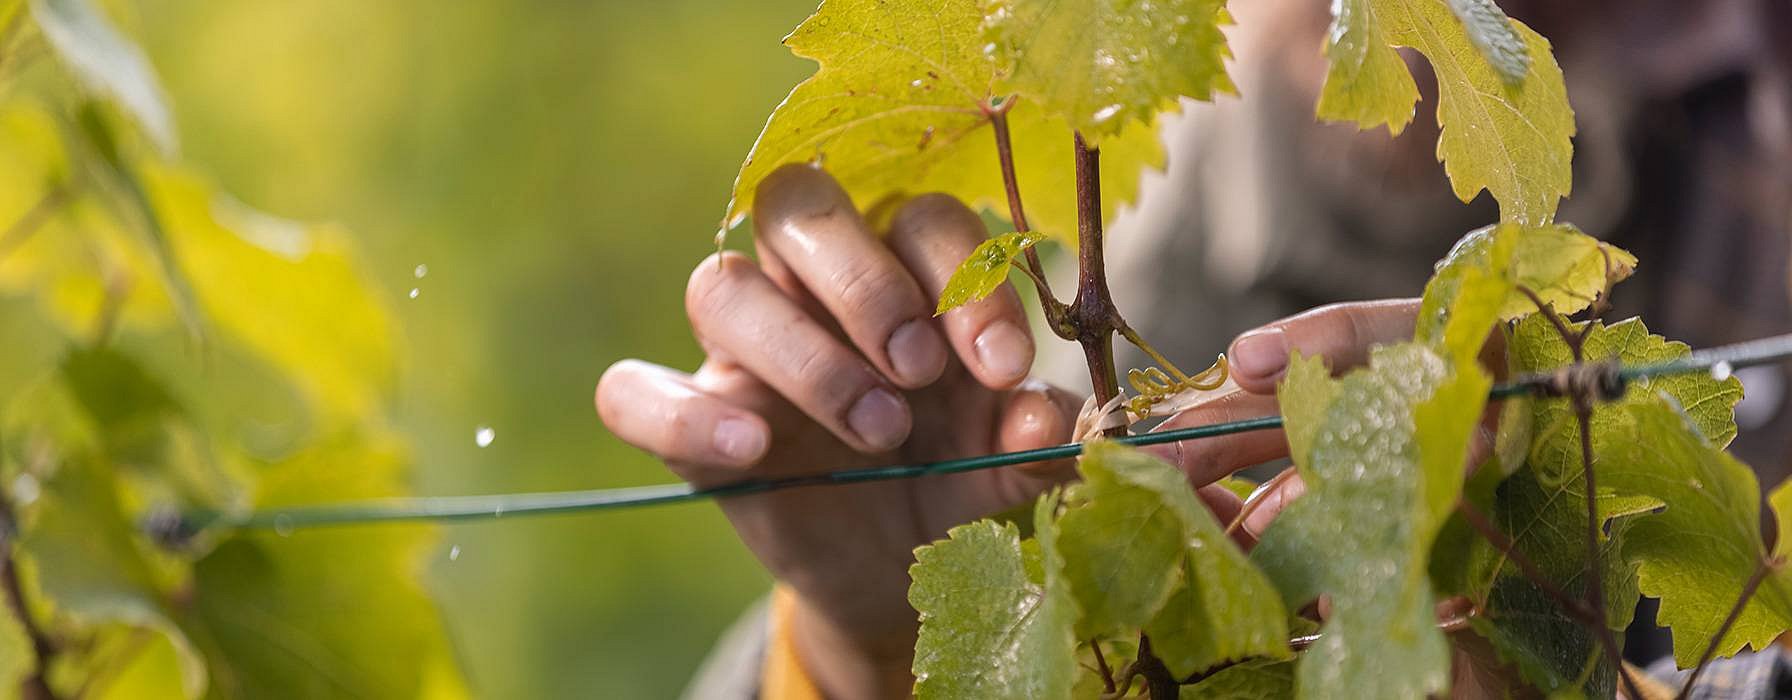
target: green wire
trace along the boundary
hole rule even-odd
[[[790,488],[896,480],[966,472],[1072,457],[1082,453],[1082,443],[1072,443],[1037,449],[918,464],[851,469],[814,475],[743,481],[703,488],[680,484],[608,489],[450,497],[394,498],[252,511],[234,514],[215,511],[193,512],[148,525],[153,530],[183,537],[201,530],[272,529],[284,534],[303,527],[413,521],[451,521],[608,510],[716,499]],[[1620,367],[1616,375],[1623,383],[1663,375],[1705,372],[1727,375],[1731,370],[1792,357],[1792,334],[1694,352],[1687,357],[1658,364]],[[1119,443],[1142,446],[1208,438],[1282,427],[1281,416],[1264,417],[1114,438]],[[1547,393],[1553,384],[1551,374],[1528,375],[1493,388],[1489,398],[1501,399],[1524,394]]]

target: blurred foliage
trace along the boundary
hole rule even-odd
[[[117,698],[204,692],[223,697],[311,696],[668,697],[680,689],[719,632],[767,583],[711,505],[602,516],[207,537],[171,553],[135,531],[135,519],[169,503],[231,508],[420,492],[442,494],[609,486],[668,480],[657,463],[607,437],[590,411],[590,388],[609,361],[634,354],[689,367],[699,359],[679,306],[687,269],[705,253],[740,155],[785,87],[809,69],[773,41],[814,6],[808,0],[713,7],[713,3],[360,2],[0,0],[0,66],[0,339],[0,478],[22,531],[16,551],[35,622],[60,643],[48,683]],[[15,672],[19,631],[13,619],[0,620],[0,675]],[[481,450],[471,437],[483,425],[497,438]]]

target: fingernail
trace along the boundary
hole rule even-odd
[[[850,409],[847,415],[847,422],[850,429],[872,448],[880,450],[892,448],[900,443],[909,430],[909,417],[903,401],[884,388],[876,388],[863,395]]]
[[[992,323],[975,339],[974,344],[978,360],[992,377],[1004,381],[1014,381],[1022,378],[1030,371],[1034,353],[1033,342],[1024,331],[1012,322],[1003,320]]]
[[[1289,352],[1284,332],[1279,326],[1250,332],[1236,339],[1230,349],[1228,360],[1233,373],[1254,378],[1271,378],[1282,372],[1286,366]]]
[[[750,421],[739,418],[725,418],[715,426],[713,438],[715,449],[722,454],[741,463],[750,463],[757,460],[766,449],[767,439],[762,428]]]
[[[931,321],[913,320],[902,325],[891,335],[886,347],[897,381],[911,387],[923,386],[938,378],[945,368],[947,347]]]

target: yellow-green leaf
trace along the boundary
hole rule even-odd
[[[340,230],[277,219],[217,194],[200,178],[177,168],[149,168],[146,183],[185,274],[210,322],[290,375],[301,390],[327,414],[357,418],[371,415],[390,388],[395,375],[392,314],[359,268],[350,238]]]
[[[1547,40],[1519,22],[1510,21],[1531,58],[1523,81],[1509,83],[1478,51],[1466,27],[1442,0],[1338,0],[1326,50],[1331,64],[1317,109],[1320,118],[1354,122],[1364,129],[1385,123],[1397,135],[1411,119],[1419,93],[1395,46],[1415,47],[1431,62],[1440,89],[1436,115],[1441,129],[1438,152],[1457,196],[1466,202],[1486,188],[1501,205],[1502,220],[1537,226],[1548,223],[1571,186],[1573,119],[1562,76]]]
[[[1449,7],[1462,23],[1472,44],[1503,79],[1512,84],[1522,83],[1529,71],[1530,63],[1529,49],[1507,16],[1493,0],[1449,0]]]
[[[1310,393],[1299,388],[1319,381],[1317,377],[1283,385],[1277,393],[1291,436],[1314,430],[1300,423],[1322,416],[1302,472],[1308,490],[1272,523],[1251,556],[1268,574],[1290,607],[1303,606],[1323,594],[1331,596],[1332,612],[1321,639],[1296,662],[1300,697],[1418,697],[1441,691],[1448,681],[1449,647],[1437,629],[1427,565],[1430,547],[1461,487],[1466,449],[1491,380],[1475,366],[1453,369],[1449,360],[1420,343],[1375,349],[1370,366],[1333,381],[1335,388]],[[1324,412],[1299,404],[1326,404]]]
[[[1236,93],[1223,64],[1230,54],[1220,25],[1229,22],[1224,0],[1163,0],[1151,3],[1134,0],[983,0],[985,13],[984,34],[1007,75],[1002,87],[1034,100],[1094,141],[1113,136],[1130,122],[1150,123],[1161,110],[1173,109],[1180,96],[1209,101],[1215,93]]]
[[[940,297],[936,310],[936,315],[971,302],[985,298],[1006,281],[1014,259],[1026,250],[1044,239],[1043,235],[1036,232],[1029,233],[1011,232],[984,241],[955,269]]]
[[[990,124],[992,104],[1003,97],[993,49],[986,51],[979,0],[921,0],[896,4],[869,0],[827,0],[785,40],[794,53],[819,63],[817,73],[796,86],[771,115],[736,178],[723,226],[732,228],[752,212],[759,184],[777,167],[790,163],[813,163],[829,170],[862,209],[907,194],[939,190],[1007,217],[1005,190]],[[1076,226],[1072,128],[1026,98],[1008,97],[1007,108],[1020,189],[1033,228],[1074,242]],[[1154,122],[1131,124],[1102,140],[1104,217],[1135,197],[1142,169],[1162,167],[1164,155]]]

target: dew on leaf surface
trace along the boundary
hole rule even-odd
[[[414,299],[418,298],[420,293],[420,289],[414,287],[409,290],[408,295],[409,299]]]
[[[282,537],[290,537],[295,529],[291,517],[283,514],[275,517],[273,525],[276,534]]]
[[[27,506],[36,501],[41,493],[40,485],[36,477],[28,473],[22,473],[15,480],[12,487],[12,495],[16,504],[20,506]]]
[[[476,428],[474,439],[477,447],[484,448],[492,444],[495,439],[495,430],[489,426],[481,425]]]
[[[461,548],[457,543],[456,545],[452,545],[448,554],[448,559],[451,561],[457,561],[461,552]]]
[[[415,278],[421,279],[427,276],[429,269],[427,264],[418,264],[414,269],[413,273]]]
[[[1712,379],[1720,382],[1728,380],[1733,375],[1733,367],[1728,361],[1720,361],[1712,366],[1710,371]]]

